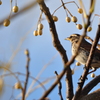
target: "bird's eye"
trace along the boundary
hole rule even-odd
[[[72,36],[69,37],[72,38]]]

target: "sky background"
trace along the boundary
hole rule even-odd
[[[44,66],[47,66],[44,71],[40,76],[39,81],[41,82],[45,80],[55,76],[54,71],[56,71],[59,73],[61,73],[63,69],[63,64],[60,56],[56,49],[53,47],[51,35],[49,29],[49,27],[44,15],[43,14],[43,19],[42,23],[44,26],[43,31],[43,35],[41,36],[34,36],[32,31],[36,30],[36,27],[40,13],[40,9],[38,4],[35,5],[35,6],[26,12],[21,14],[14,18],[10,20],[11,22],[10,26],[8,27],[0,26],[0,63],[8,63],[15,50],[18,49],[18,50],[18,52],[15,56],[13,60],[11,62],[11,66],[10,70],[13,72],[17,72],[24,73],[26,72],[25,68],[26,62],[26,57],[23,50],[28,49],[29,51],[31,60],[30,63],[30,75],[34,77],[35,78]],[[69,23],[68,24],[65,20],[66,14],[63,8],[61,8],[53,15],[57,16],[59,20],[55,23],[59,39],[64,48],[67,51],[68,59],[72,58],[71,57],[71,45],[69,41],[65,41],[64,39],[74,33],[77,33],[82,34],[83,30],[78,30],[73,22]],[[17,81],[12,75],[4,77],[4,88],[3,93],[4,94],[0,95],[1,100],[14,100],[10,98],[13,93],[14,98],[15,97],[16,97],[20,94],[21,90],[14,90],[13,87],[14,85]],[[2,0],[2,5],[0,5],[0,21],[4,18],[10,15],[10,0]],[[74,88],[74,92],[76,89],[78,80],[83,71],[83,66],[75,66],[75,62],[71,67],[72,69],[75,67],[75,74],[73,76]],[[77,12],[77,8],[75,4],[67,4],[66,6],[70,11],[73,15],[77,17],[78,21],[77,23],[82,24],[82,15]],[[46,5],[50,8],[50,12],[53,13],[55,9],[59,7],[61,5],[61,1],[59,0],[46,0]],[[33,93],[28,96],[26,100],[34,100],[39,99],[42,95],[44,91],[42,88],[37,88]],[[95,38],[97,27],[99,22],[99,18],[97,17],[96,16],[92,24],[92,31],[88,33],[88,37],[89,36],[93,39]],[[19,10],[28,4],[29,3],[34,1],[32,0],[17,0],[17,4],[19,8]],[[60,99],[58,93],[58,88],[56,87],[49,96],[50,99],[53,100],[55,99],[58,100]],[[62,93],[64,100],[65,100],[66,96],[66,88],[65,77],[63,77],[62,82]],[[94,14],[100,14],[99,9],[100,11],[100,0],[96,0],[96,6]],[[87,12],[88,12],[89,6],[89,1],[91,0],[82,0],[85,2],[83,2]],[[45,84],[45,88],[48,89],[56,79],[52,78],[49,83]],[[22,84],[23,85],[25,78],[25,76],[23,76],[19,75],[19,79],[21,80]],[[86,83],[93,79],[88,74],[88,81],[86,81]],[[10,72],[5,72],[1,70],[0,71],[0,75]],[[28,84],[28,89],[32,81],[31,77]],[[99,75],[100,69],[95,72],[96,75]],[[37,81],[31,89],[38,85]],[[99,88],[100,84],[98,84],[95,88],[94,90]],[[13,0],[12,6],[16,5],[15,4],[15,0]],[[74,1],[79,5],[78,0]],[[67,2],[71,0],[69,0],[64,0],[64,2]],[[18,48],[19,45],[20,43],[21,45],[19,49]],[[17,12],[16,15],[18,14]]]

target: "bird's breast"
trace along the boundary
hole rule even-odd
[[[78,53],[78,54],[75,59],[82,64],[85,65],[86,62],[88,58],[89,54],[90,53],[86,51],[82,48],[79,48]],[[72,47],[72,55],[75,55],[76,54],[76,50],[75,47]]]

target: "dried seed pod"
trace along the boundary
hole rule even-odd
[[[37,31],[38,35],[42,35],[42,30],[39,30]]]
[[[16,82],[18,83],[15,83],[14,88],[17,89],[22,89],[22,86],[20,82]]]
[[[34,36],[37,36],[38,35],[38,31],[36,29],[33,33]]]
[[[82,8],[78,8],[78,11],[81,15],[83,12]]]
[[[29,51],[26,49],[24,52],[25,55],[29,55]]]
[[[90,32],[92,29],[92,27],[88,27],[87,30],[87,32]]]
[[[2,1],[0,1],[0,5],[2,5]]]
[[[58,21],[58,17],[56,16],[52,16],[54,22],[57,22]]]
[[[81,64],[78,62],[76,62],[76,66],[80,66]]]
[[[18,6],[14,6],[12,10],[15,14],[16,13],[18,12]]]
[[[77,24],[76,26],[80,31],[82,29],[82,25],[81,24]]]
[[[94,78],[95,76],[95,74],[93,73],[91,73],[91,77]]]
[[[70,17],[66,17],[65,21],[66,19],[66,23],[67,21],[68,23],[72,20],[71,19]]]
[[[71,74],[73,75],[74,74],[74,70],[71,70]]]
[[[71,17],[72,22],[77,22],[77,17],[73,16],[72,15],[72,19]]]
[[[43,24],[39,23],[41,24],[38,24],[38,29],[41,30],[43,29]]]
[[[3,25],[7,27],[8,25],[9,27],[10,21],[9,19],[5,19],[3,23]]]
[[[3,78],[0,78],[0,93],[1,93],[4,87],[4,82]]]

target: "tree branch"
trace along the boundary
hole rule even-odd
[[[50,30],[52,37],[52,41],[54,46],[60,54],[63,62],[64,67],[65,67],[67,62],[68,62],[68,58],[67,58],[65,49],[64,49],[59,40],[56,29],[55,25],[50,12],[49,9],[44,2],[44,0],[37,0],[41,10],[43,11],[49,24]],[[62,75],[59,76],[59,80],[58,78],[57,81],[52,85],[50,89],[49,88],[47,93],[43,93],[45,94],[41,97],[41,100],[43,100],[43,98],[47,96],[58,83],[61,78],[62,78],[65,73],[66,72],[67,77],[66,81],[67,79],[67,92],[68,94],[67,95],[70,99],[71,100],[73,96],[73,88],[72,79],[71,70],[69,66],[66,68],[66,71],[64,71]]]
[[[82,89],[81,96],[82,97],[88,94],[100,81],[100,75],[98,76],[91,81]]]
[[[77,100],[77,98],[79,98],[83,86],[85,82],[86,76],[87,76],[89,69],[85,70],[84,72],[83,75],[82,75],[83,77],[82,77],[82,83],[78,84],[78,87],[74,96],[72,100]],[[85,23],[86,25],[85,25],[85,28],[84,28],[83,35],[82,36],[86,36],[88,26],[91,24],[90,19],[93,12],[89,12],[89,15],[88,15],[87,22]],[[93,4],[94,3],[93,0],[91,0],[91,2],[90,2],[90,10]],[[90,62],[87,63],[90,64]],[[89,59],[88,60],[89,61]],[[90,56],[90,55],[89,55]],[[88,65],[87,65],[88,66]],[[89,68],[89,67],[88,67]]]
[[[81,93],[82,88],[84,84],[89,71],[90,65],[92,61],[92,60],[95,50],[96,47],[100,37],[100,25],[98,25],[98,28],[96,36],[91,48],[89,56],[85,67],[86,67],[81,78],[81,82],[78,84],[78,88],[76,92],[76,94],[73,99],[74,100],[78,100],[79,97]]]
[[[100,100],[100,89],[97,90],[93,92],[88,95],[87,95],[80,99],[81,100]]]
[[[62,90],[62,85],[61,81],[59,81],[58,86],[59,93],[58,93],[60,97],[60,100],[64,100],[62,95],[61,88]],[[56,70],[55,73],[57,78],[58,78],[58,74]]]

